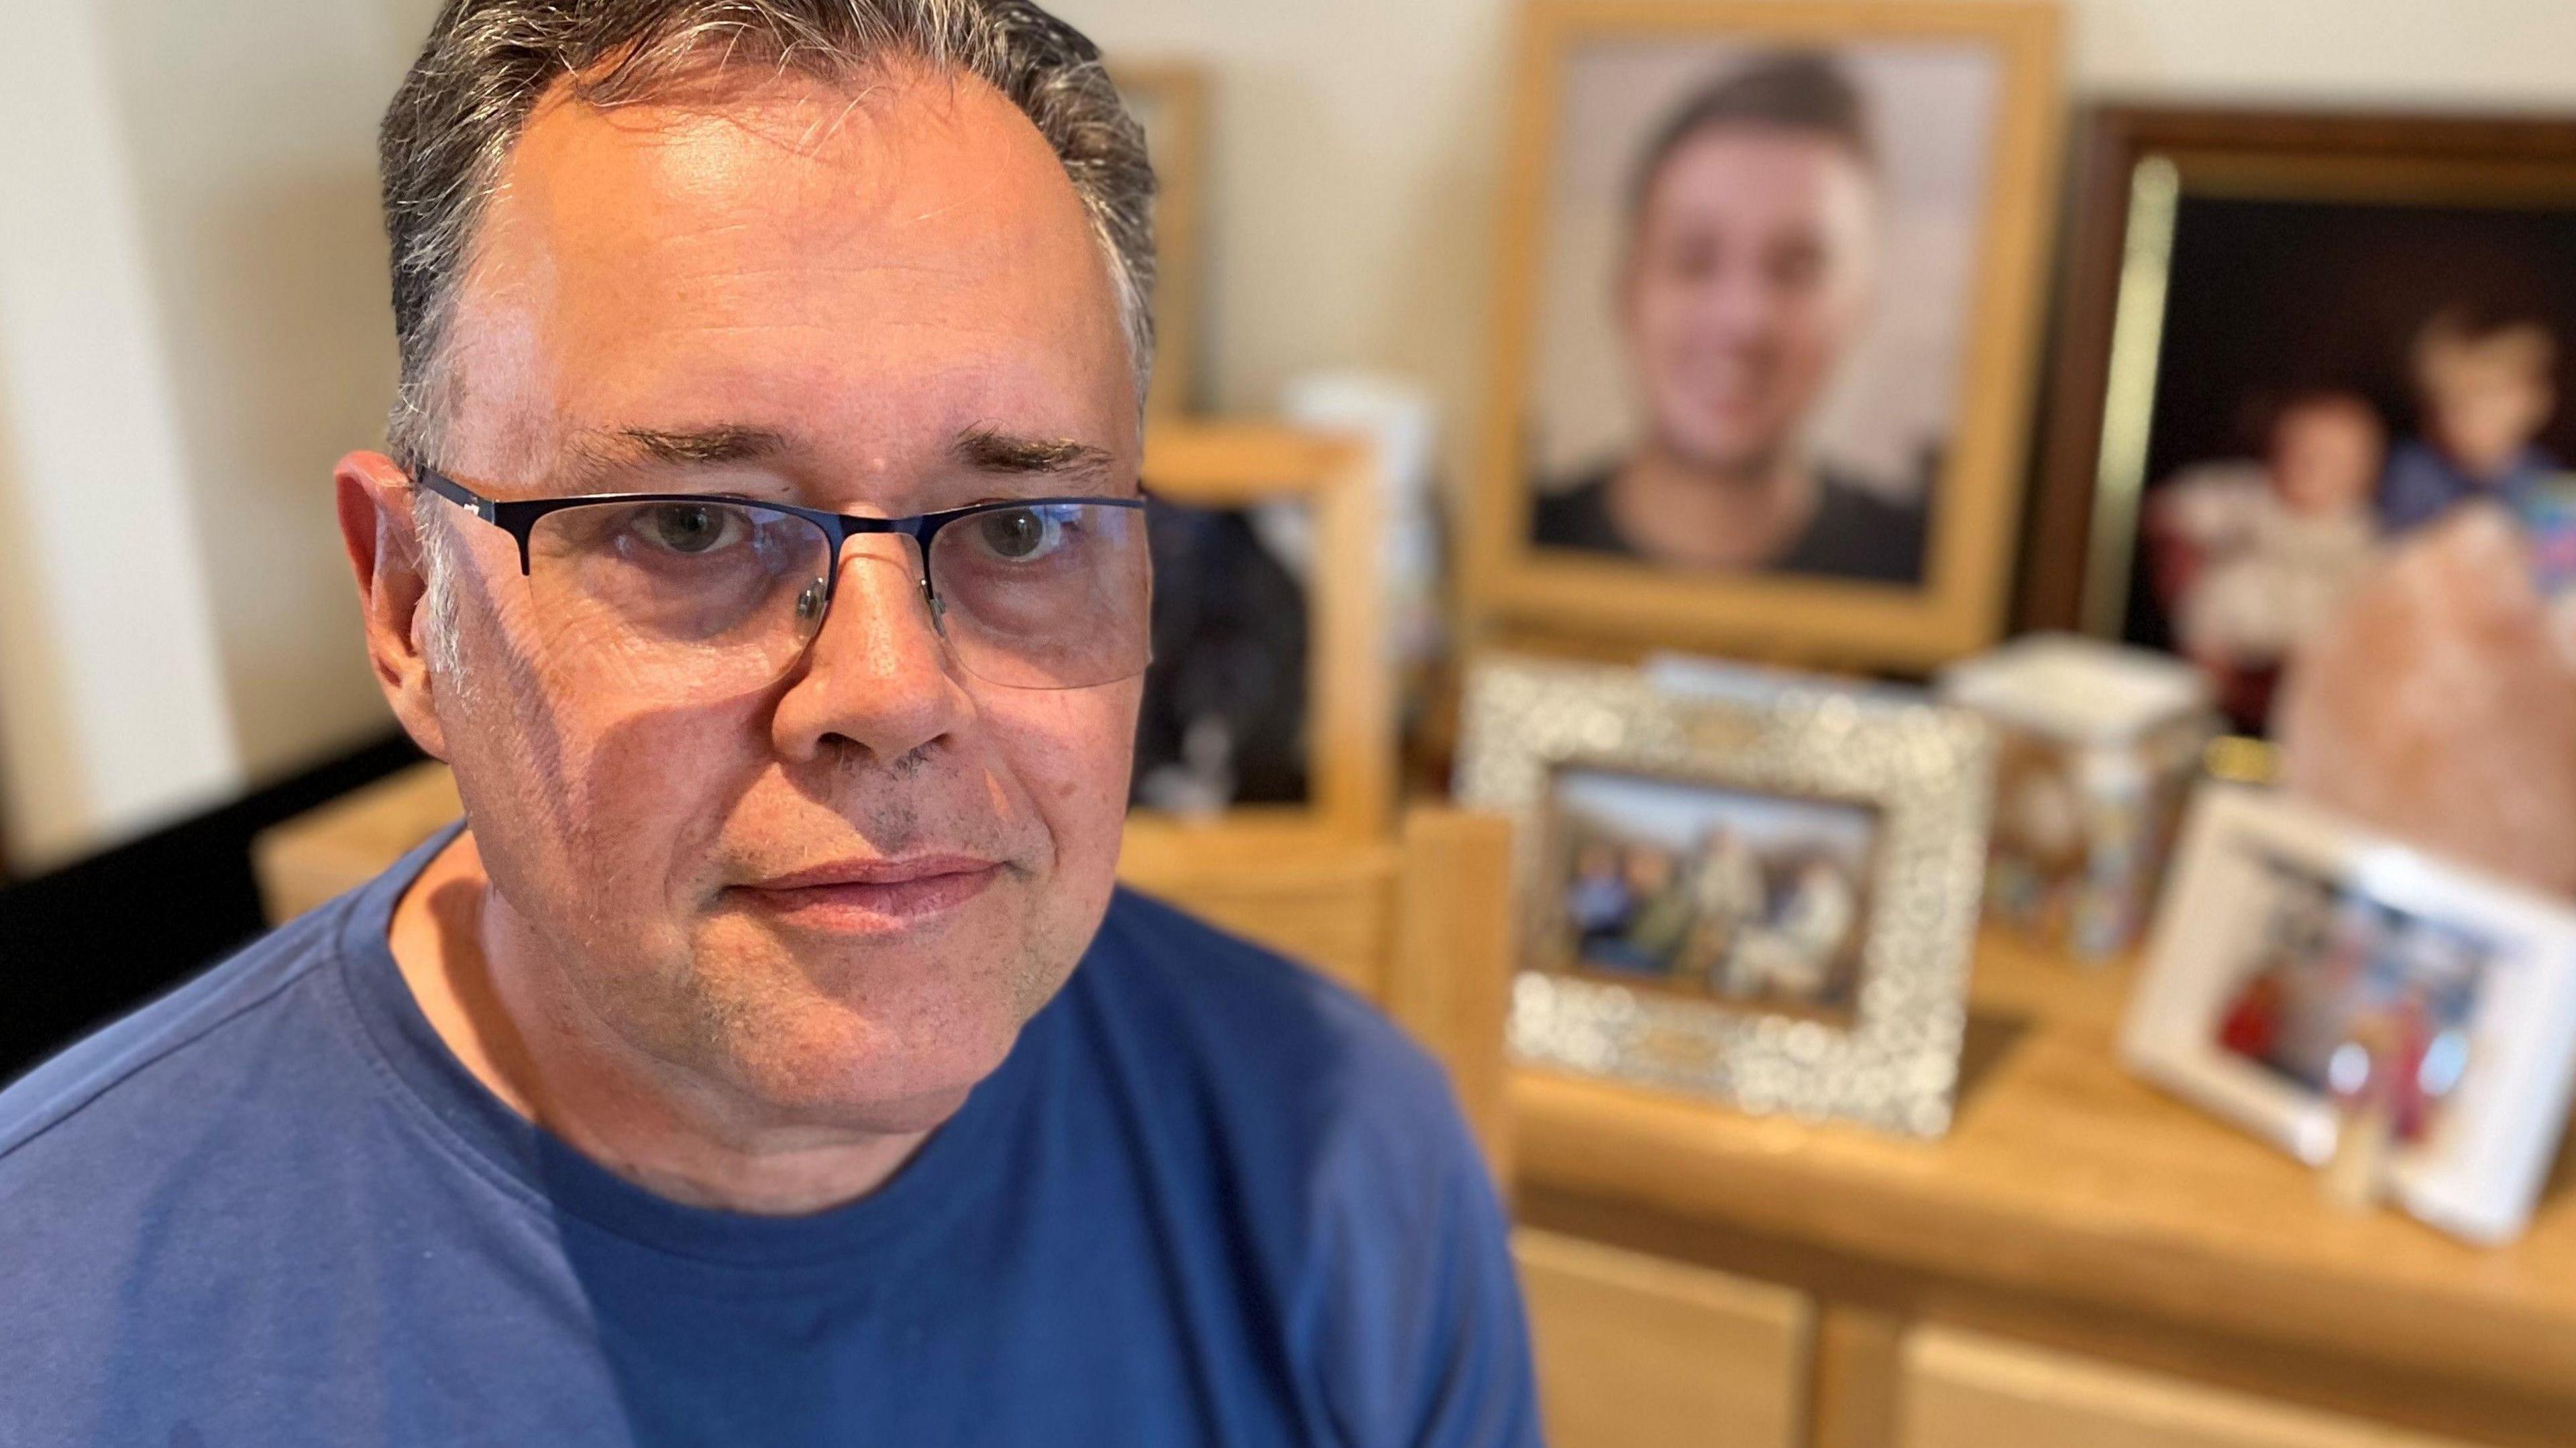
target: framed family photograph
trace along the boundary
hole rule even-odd
[[[2204,670],[2239,731],[2266,734],[2280,674],[2382,552],[2466,502],[2492,500],[2554,535],[2567,508],[2556,474],[2576,453],[2576,409],[2560,406],[2576,379],[2576,123],[2394,115],[2317,115],[2113,107],[2089,116],[2079,145],[2078,192],[2022,611],[2028,626],[2077,629],[2186,656]]]
[[[2214,784],[2197,800],[2145,967],[2123,1026],[2122,1054],[2140,1073],[2329,1172],[2388,1196],[2426,1222],[2476,1242],[2502,1242],[2522,1230],[2558,1145],[2576,1059],[2576,910],[2374,837],[2278,795]]]
[[[1155,367],[1147,401],[1148,415],[1162,419],[1195,411],[1205,284],[1204,232],[1210,80],[1207,68],[1191,60],[1111,60],[1107,67],[1121,97],[1144,132],[1157,187],[1152,211],[1156,248],[1156,272],[1151,304],[1156,326]]]
[[[1848,666],[1927,667],[1982,647],[1999,635],[2018,514],[2024,431],[2054,165],[2058,32],[2055,8],[2040,4],[1828,0],[1792,6],[1753,0],[1540,1],[1526,12],[1495,315],[1497,363],[1471,555],[1471,601],[1503,625]]]
[[[1508,1035],[1518,1057],[1552,1067],[1717,1097],[1751,1111],[1846,1119],[1905,1134],[1939,1135],[1950,1122],[1978,897],[1993,743],[1981,723],[1954,711],[1793,685],[1728,699],[1661,690],[1636,670],[1493,658],[1469,679],[1457,792],[1462,802],[1516,817],[1522,952]]]
[[[1174,828],[1201,842],[1217,827],[1264,839],[1311,835],[1360,840],[1380,838],[1393,818],[1396,742],[1392,673],[1385,660],[1376,449],[1365,440],[1276,425],[1172,422],[1148,427],[1143,469],[1154,567],[1153,658],[1145,676],[1131,795],[1138,831]]]

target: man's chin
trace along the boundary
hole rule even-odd
[[[1720,441],[1695,440],[1669,445],[1670,453],[1692,472],[1718,478],[1756,478],[1770,476],[1783,452],[1778,444],[1767,439],[1759,442],[1746,442],[1731,434]]]
[[[922,1041],[873,1039],[865,1044],[811,1045],[804,1049],[737,1058],[736,1087],[778,1122],[881,1135],[911,1134],[936,1129],[961,1107],[974,1087],[998,1069],[1016,1039],[1017,1030],[976,1029]]]

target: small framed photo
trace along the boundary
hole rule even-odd
[[[1364,439],[1267,424],[1171,422],[1149,426],[1142,465],[1155,576],[1153,660],[1145,676],[1131,794],[1131,841],[1168,827],[1196,846],[1220,826],[1239,837],[1282,840],[1301,834],[1370,841],[1384,835],[1393,813],[1396,741],[1392,670],[1386,663],[1376,449]]]
[[[1207,130],[1211,81],[1205,66],[1191,60],[1111,60],[1107,69],[1123,100],[1143,131],[1156,182],[1153,216],[1156,247],[1156,273],[1151,303],[1156,325],[1155,367],[1146,405],[1149,417],[1166,418],[1194,412],[1198,389],[1199,348],[1205,286],[1204,260]]]
[[[2463,503],[2485,498],[2518,513],[2536,540],[2576,539],[2559,470],[2576,460],[2576,256],[2576,122],[2393,114],[2303,114],[2112,106],[2087,116],[2077,150],[2075,207],[2021,611],[2025,627],[2079,630],[2178,655],[2201,667],[2239,732],[2266,735],[2282,671],[2385,549]],[[2555,593],[2563,564],[2536,548],[2542,593]]]
[[[1666,691],[1631,669],[1493,658],[1468,681],[1457,792],[1462,802],[1515,815],[1523,962],[1515,985],[1509,1041],[1524,1061],[1715,1097],[1751,1111],[1846,1119],[1905,1134],[1939,1135],[1950,1123],[1973,942],[1993,746],[1986,727],[1958,711],[1785,683],[1728,695]]]
[[[1925,668],[1986,646],[1998,635],[2012,559],[2056,131],[2057,22],[2051,5],[1889,0],[1538,0],[1526,13],[1495,317],[1498,362],[1469,583],[1478,612],[1522,629],[1834,664]]]
[[[2198,797],[2122,1035],[2123,1055],[2138,1072],[2321,1168],[2366,1145],[2392,1198],[2424,1221],[2476,1242],[2501,1242],[2521,1231],[2560,1138],[2576,1057],[2576,911],[2384,841],[2272,793],[2211,784]]]

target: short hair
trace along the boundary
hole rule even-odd
[[[2425,383],[2444,355],[2477,348],[2509,348],[2521,369],[2545,378],[2556,369],[2557,343],[2551,325],[2537,309],[2499,302],[2457,303],[2439,309],[2419,328],[2412,346],[2411,361],[2419,386]]]
[[[1629,181],[1629,214],[1642,214],[1661,170],[1686,142],[1710,130],[1734,128],[1813,134],[1841,147],[1867,170],[1876,172],[1878,159],[1866,101],[1839,62],[1822,52],[1794,51],[1768,54],[1703,84],[1671,113],[1642,153]]]
[[[1149,302],[1155,268],[1150,213],[1154,182],[1141,129],[1128,114],[1091,41],[1029,0],[447,0],[381,123],[380,163],[401,379],[388,444],[407,464],[424,461],[445,407],[442,345],[480,221],[522,129],[539,101],[560,82],[585,103],[606,108],[704,88],[709,80],[740,69],[849,82],[891,63],[987,81],[1027,116],[1055,153],[1083,204],[1109,267],[1141,399],[1150,375],[1154,335]]]

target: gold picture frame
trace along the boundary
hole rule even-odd
[[[1151,304],[1156,323],[1156,359],[1146,404],[1147,415],[1160,420],[1196,411],[1205,279],[1204,252],[1206,137],[1211,84],[1205,66],[1187,60],[1112,61],[1106,67],[1126,104],[1146,133],[1148,155],[1157,178],[1153,217],[1158,265]]]
[[[1824,0],[1796,6],[1741,0],[1536,0],[1523,19],[1493,324],[1496,355],[1466,563],[1467,606],[1484,631],[1506,637],[1691,647],[1814,665],[1926,669],[1990,645],[2002,632],[2012,574],[2059,128],[2059,15],[2053,4]],[[1955,390],[1938,459],[1922,495],[1928,514],[1916,585],[1787,572],[1686,571],[1533,543],[1533,398],[1549,255],[1570,73],[1579,50],[1596,45],[1635,50],[1660,44],[1860,56],[1875,47],[1908,54],[1948,48],[1991,59],[1993,75],[1965,303],[1955,313]]]
[[[1148,427],[1144,468],[1145,487],[1155,499],[1201,508],[1239,509],[1292,501],[1309,507],[1312,545],[1304,590],[1307,613],[1305,746],[1307,797],[1300,805],[1238,805],[1204,819],[1139,810],[1130,815],[1127,848],[1132,856],[1174,851],[1205,858],[1208,851],[1240,850],[1251,861],[1269,849],[1321,842],[1380,840],[1391,828],[1396,794],[1397,750],[1393,675],[1386,656],[1377,451],[1367,441],[1271,423],[1160,422]]]

